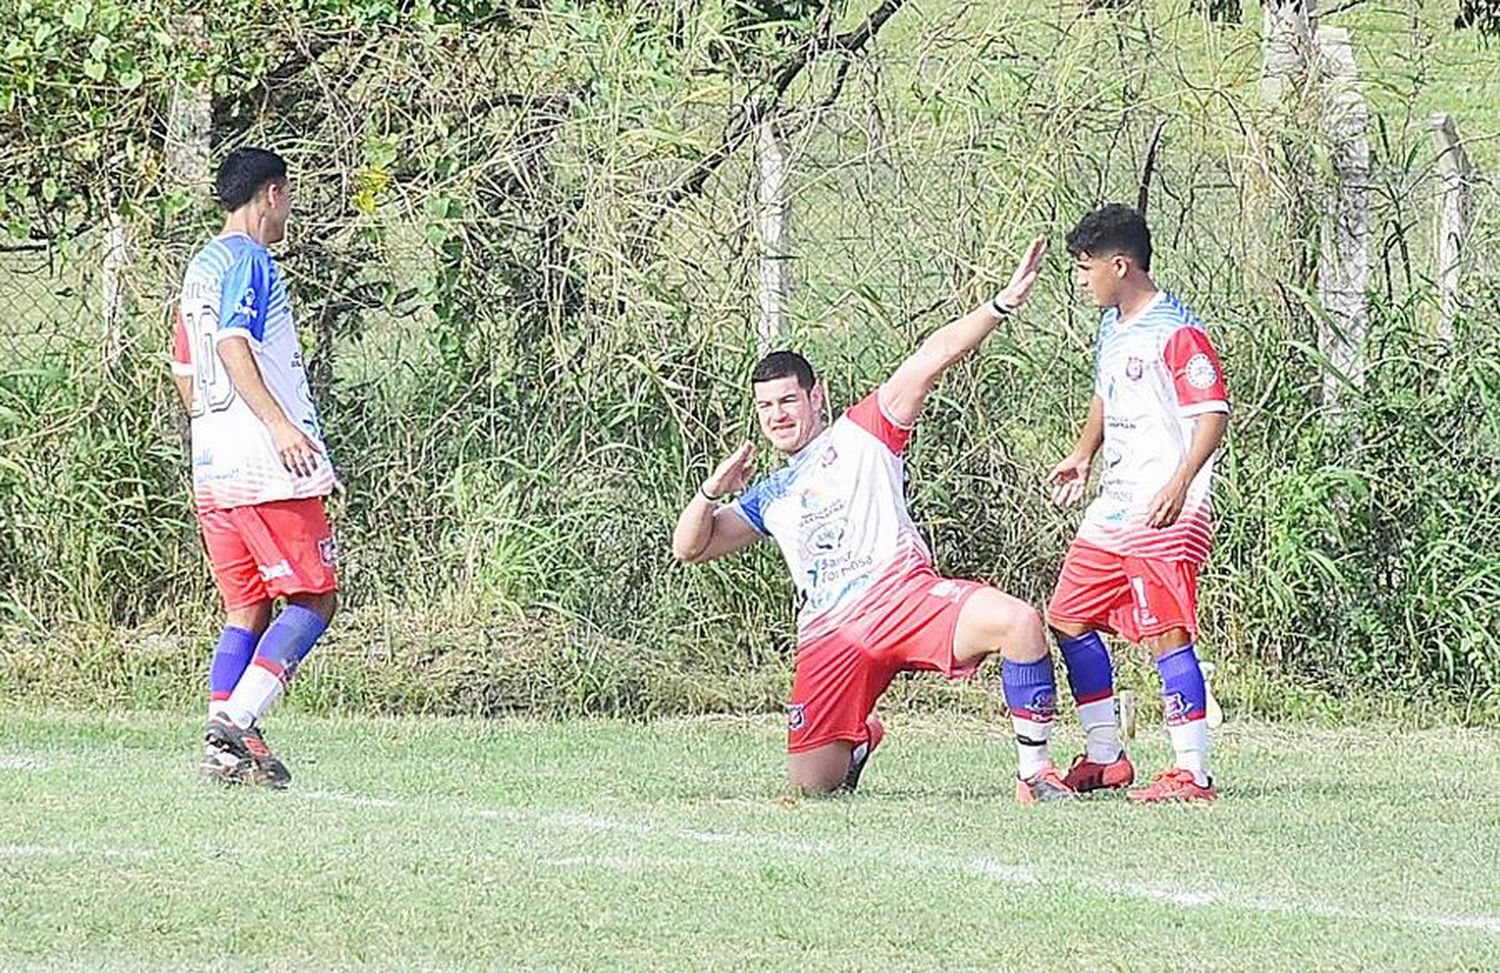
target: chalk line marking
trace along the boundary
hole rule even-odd
[[[381,809],[439,811],[474,819],[533,825],[575,834],[620,834],[646,839],[684,841],[699,844],[741,848],[838,861],[861,859],[872,864],[925,871],[938,869],[999,881],[1007,884],[1078,889],[1103,895],[1160,903],[1186,910],[1213,907],[1277,916],[1306,916],[1337,920],[1471,930],[1500,936],[1500,916],[1439,914],[1368,910],[1297,900],[1284,895],[1250,894],[1200,888],[1191,889],[1067,872],[1054,872],[979,856],[963,856],[932,848],[879,846],[678,827],[574,812],[555,812],[404,801],[323,791],[300,792],[302,799]]]
[[[152,853],[147,850],[73,844],[61,845],[12,844],[0,846],[0,858],[39,858],[92,857],[96,856],[117,859],[133,859],[138,860],[152,857]]]

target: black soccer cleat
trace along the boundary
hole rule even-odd
[[[271,750],[256,726],[240,727],[221,712],[210,719],[205,735],[205,743],[249,764],[241,773],[241,779],[247,783],[264,785],[283,790],[291,783],[291,773],[285,765]]]
[[[847,793],[854,792],[857,788],[864,768],[867,764],[870,757],[883,740],[885,733],[883,724],[876,715],[871,714],[867,720],[867,742],[854,750],[844,782],[840,785],[839,790]]]

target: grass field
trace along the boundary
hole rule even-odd
[[[855,798],[793,801],[783,794],[776,722],[557,723],[274,719],[272,736],[298,775],[291,791],[222,790],[197,782],[191,770],[196,723],[177,715],[91,716],[12,712],[0,718],[0,968],[235,969],[379,968],[634,969],[1500,969],[1500,732],[1335,731],[1230,723],[1217,753],[1224,800],[1215,807],[1134,808],[1113,797],[1065,807],[1018,808],[1010,800],[1011,747],[998,725],[890,719],[892,733]],[[1166,756],[1155,739],[1136,743],[1137,760],[1154,769]]]

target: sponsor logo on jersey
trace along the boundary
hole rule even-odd
[[[238,315],[242,315],[252,320],[256,317],[255,298],[256,297],[254,289],[249,288],[239,302],[235,312]]]
[[[829,503],[830,493],[823,484],[814,482],[803,488],[799,496],[800,507],[804,510],[813,511],[820,511]]]
[[[1211,388],[1217,381],[1217,371],[1211,359],[1207,354],[1200,352],[1190,358],[1185,368],[1185,376],[1189,384],[1197,389],[1204,390]]]
[[[809,535],[806,542],[806,553],[812,556],[831,553],[839,549],[843,541],[848,526],[841,520],[827,523],[813,530]]]

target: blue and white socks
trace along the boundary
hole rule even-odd
[[[319,614],[295,604],[289,604],[282,610],[260,639],[253,658],[229,697],[220,708],[233,722],[242,727],[249,726],[259,719],[274,705],[293,676],[297,667],[326,629],[327,623]]]
[[[1007,659],[1002,663],[1002,680],[1006,701],[1011,713],[1018,749],[1018,776],[1025,781],[1051,766],[1050,740],[1056,709],[1056,686],[1052,662],[1049,656],[1032,662],[1017,662]]]
[[[1089,632],[1074,638],[1059,638],[1058,644],[1066,666],[1070,688],[1076,703],[1080,722],[1086,734],[1086,756],[1089,761],[1106,765],[1117,760],[1122,752],[1117,726],[1111,658],[1098,632]]]
[[[1174,753],[1174,766],[1192,773],[1199,786],[1209,785],[1208,761],[1207,690],[1193,643],[1189,643],[1155,660],[1163,682],[1163,699],[1166,722]]]
[[[212,659],[209,677],[209,697],[208,710],[210,718],[224,707],[248,666],[255,651],[259,638],[254,632],[234,626],[226,626],[222,633]]]

